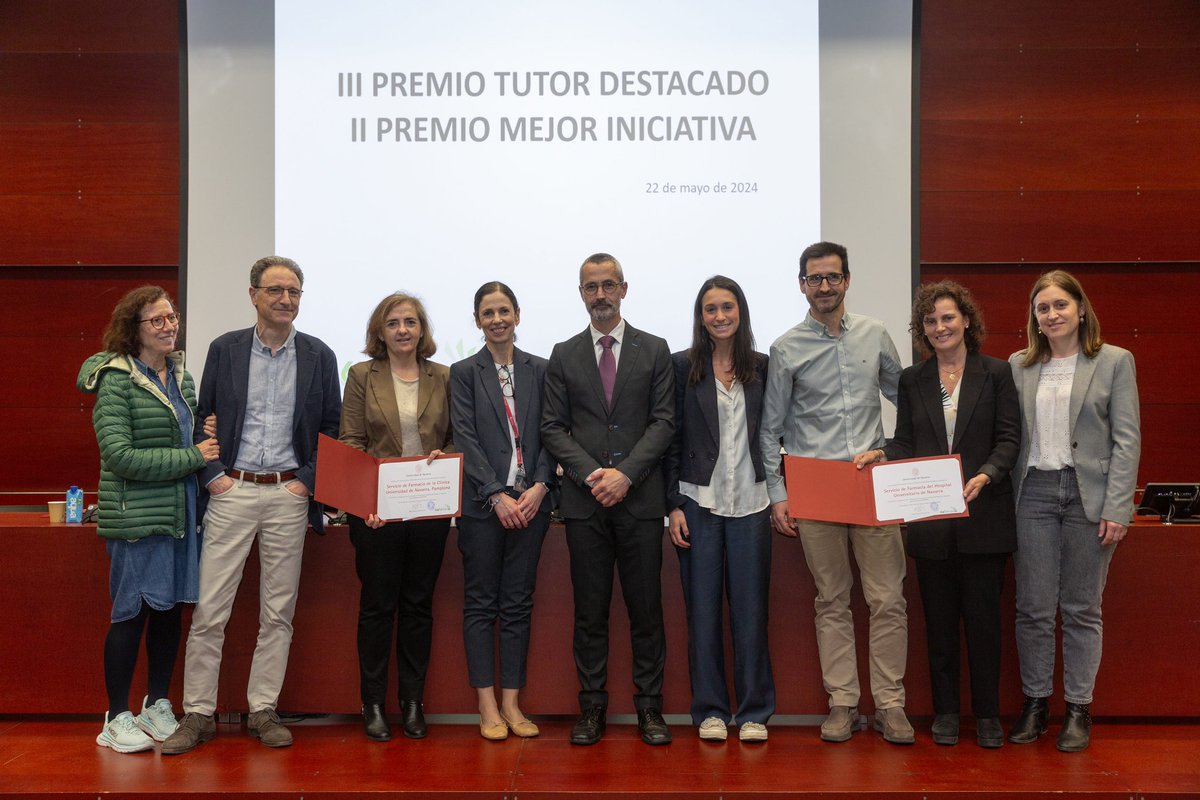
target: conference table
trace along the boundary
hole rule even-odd
[[[109,622],[108,557],[93,525],[51,524],[45,512],[0,512],[0,628],[0,714],[101,714],[105,706],[101,650]],[[1200,528],[1139,519],[1113,559],[1104,600],[1105,652],[1097,682],[1093,714],[1118,717],[1200,717],[1200,685],[1195,657],[1200,651]],[[331,526],[325,535],[308,534],[289,667],[279,707],[282,712],[343,714],[359,712],[356,628],[359,586],[345,526]],[[770,640],[779,715],[816,716],[827,712],[815,644],[812,582],[797,539],[773,537]],[[538,573],[527,685],[522,697],[522,709],[533,715],[577,714],[577,685],[571,647],[573,607],[564,530],[555,524],[546,538]],[[462,566],[452,528],[435,599],[435,634],[425,699],[428,714],[476,714],[476,692],[469,686],[462,640]],[[234,714],[246,711],[245,687],[257,632],[259,560],[255,549],[249,559],[227,631],[218,701],[219,713]],[[686,623],[676,557],[664,533],[663,597],[668,649],[663,712],[683,715],[689,708]],[[905,588],[909,614],[909,651],[906,684],[909,715],[932,715],[920,597],[911,560]],[[609,676],[610,711],[633,713],[628,624],[619,590],[615,592],[611,617]],[[1016,714],[1022,700],[1015,649],[1012,562],[1004,589],[1003,714]],[[868,614],[856,581],[853,598],[864,713],[871,711],[866,652]],[[180,703],[183,666],[182,643],[171,698]],[[139,701],[145,684],[143,662],[134,680],[131,702]],[[964,680],[964,710],[969,710],[969,692]],[[185,633],[191,611],[185,608]]]

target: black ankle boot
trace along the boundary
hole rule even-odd
[[[1026,696],[1021,713],[1011,729],[1008,738],[1011,743],[1022,744],[1035,742],[1048,728],[1048,703],[1046,698],[1033,698]]]
[[[1088,704],[1074,704],[1067,701],[1063,727],[1057,739],[1057,748],[1064,752],[1078,752],[1087,748],[1090,741],[1090,733],[1091,719]]]
[[[426,724],[423,712],[422,703],[418,700],[401,700],[401,706],[404,736],[415,739],[425,738],[427,731]]]
[[[382,704],[363,704],[362,713],[365,733],[368,738],[378,741],[389,741],[391,737],[391,732]]]

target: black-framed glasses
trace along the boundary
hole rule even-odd
[[[180,325],[183,316],[179,313],[173,313],[139,320],[139,324],[149,323],[155,330],[163,330],[168,322],[173,325]]]
[[[837,286],[841,284],[845,277],[843,273],[830,273],[826,274],[809,274],[804,276],[803,279],[809,287],[815,288],[819,287],[822,281],[827,281],[830,286]]]
[[[592,296],[596,295],[598,291],[603,291],[605,295],[614,293],[623,283],[611,280],[606,280],[599,283],[591,282],[581,285],[580,288],[585,295]]]
[[[514,391],[511,374],[506,365],[500,365],[497,370],[501,387],[502,395],[507,398],[514,398]]]
[[[255,288],[266,293],[272,299],[280,299],[286,293],[291,300],[299,300],[303,293],[303,289],[278,286],[255,286]]]

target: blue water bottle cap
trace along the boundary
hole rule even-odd
[[[76,485],[72,485],[71,487],[70,485],[70,490],[77,490],[79,487]]]

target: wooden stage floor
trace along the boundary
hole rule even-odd
[[[217,739],[187,754],[165,758],[157,752],[121,755],[93,743],[101,723],[23,718],[0,719],[0,797],[33,795],[88,798],[209,797],[347,798],[365,794],[374,797],[483,797],[519,800],[648,796],[656,798],[987,798],[1100,798],[1143,800],[1200,796],[1200,725],[1098,722],[1089,751],[1070,755],[1057,752],[1052,731],[1035,744],[987,751],[976,746],[970,729],[955,748],[932,744],[926,722],[918,725],[918,743],[909,747],[889,746],[873,731],[859,731],[850,742],[836,745],[820,742],[815,725],[772,725],[768,744],[741,745],[734,734],[726,744],[701,742],[689,725],[673,724],[674,744],[661,748],[641,744],[633,724],[610,724],[604,740],[594,747],[573,747],[567,742],[570,720],[543,722],[541,738],[490,743],[481,739],[474,723],[440,724],[433,718],[427,740],[367,741],[356,718],[338,718],[294,724],[295,745],[278,751],[263,747],[239,725],[220,725]]]

